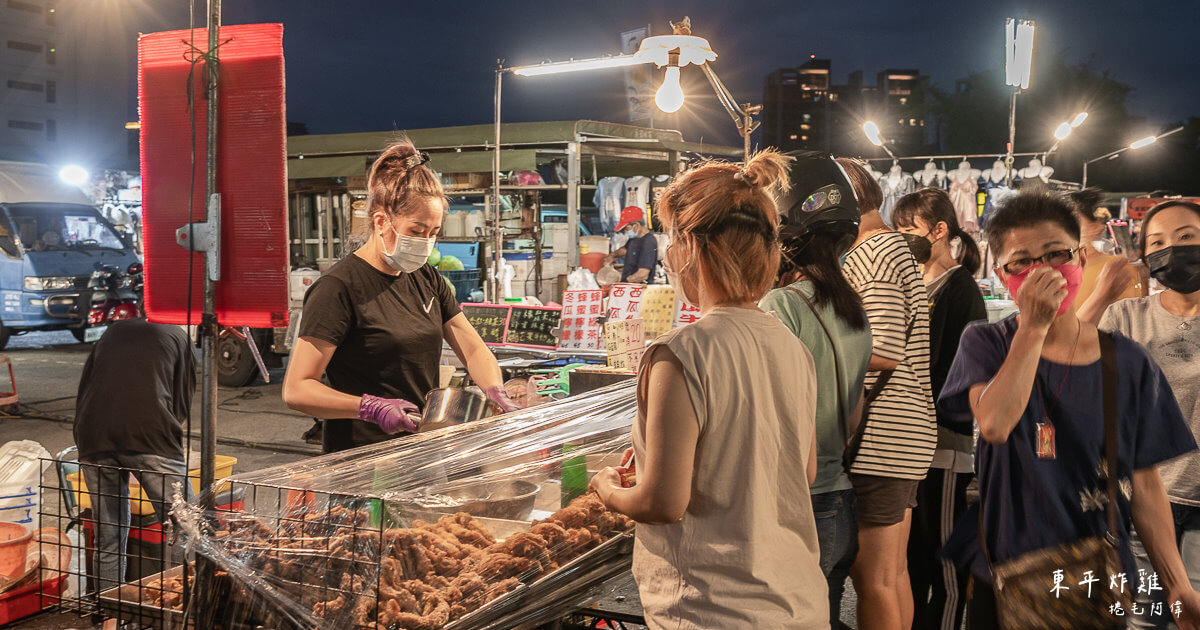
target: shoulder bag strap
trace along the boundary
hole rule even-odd
[[[843,392],[843,385],[839,354],[834,339],[814,305],[811,302],[802,292],[792,286],[788,286],[787,289],[797,294],[805,303],[813,314],[823,330],[830,344],[830,347],[834,357],[837,382],[837,391],[839,411],[843,428],[848,429],[848,417],[850,412],[846,407]]]
[[[1106,538],[1111,545],[1117,547],[1118,517],[1118,416],[1118,385],[1114,341],[1111,333],[1100,331],[1099,338],[1102,373],[1103,401],[1105,424],[1105,454],[1107,473],[1107,504],[1106,508],[1107,524]]]
[[[1105,535],[1106,541],[1115,548],[1119,544],[1117,539],[1118,523],[1117,492],[1118,481],[1117,472],[1118,445],[1117,424],[1118,391],[1117,370],[1113,337],[1110,333],[1099,330],[1105,427],[1104,455],[1106,462],[1106,488],[1107,502],[1106,506],[1107,528]],[[978,508],[979,542],[989,569],[992,567],[992,561],[987,548],[983,516],[982,501]]]
[[[865,417],[861,418],[853,434],[850,434],[849,417],[851,410],[847,409],[846,402],[843,397],[843,385],[839,354],[833,337],[814,305],[801,291],[790,286],[786,287],[800,296],[816,318],[828,338],[834,357],[837,382],[837,390],[839,413],[844,439],[846,445],[843,452],[842,461],[844,471],[849,474],[855,457],[865,435],[866,421]]]
[[[890,380],[895,370],[891,370],[880,370],[877,379],[872,387],[865,395],[864,408],[872,403],[882,392]],[[908,325],[904,336],[906,344],[909,342],[915,325],[915,313]]]

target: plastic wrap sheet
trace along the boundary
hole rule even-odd
[[[532,619],[551,602],[560,601],[628,567],[633,522],[605,509],[593,493],[585,493],[589,470],[616,464],[629,445],[636,404],[632,381],[519,412],[232,477],[217,496],[177,502],[174,513],[200,576],[187,606],[189,623],[201,627],[343,628],[408,629],[445,627],[476,628]],[[220,506],[225,492],[241,492],[237,510],[204,510],[205,498]],[[172,577],[181,586],[182,570]]]

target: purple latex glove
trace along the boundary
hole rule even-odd
[[[520,408],[517,404],[510,399],[505,390],[501,387],[492,387],[486,390],[485,395],[488,400],[495,405],[500,408],[503,413],[506,413],[519,410]]]
[[[410,402],[400,399],[390,399],[382,398],[368,394],[363,394],[358,410],[358,419],[377,424],[385,433],[394,434],[404,431],[416,433],[418,426],[407,414],[414,413],[419,413],[419,408]]]

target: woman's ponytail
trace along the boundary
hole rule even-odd
[[[973,275],[977,273],[982,264],[982,257],[978,246],[975,240],[969,233],[962,229],[955,223],[952,233],[960,240],[958,251],[956,258],[966,271]]]

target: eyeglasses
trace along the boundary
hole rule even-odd
[[[1038,257],[1028,257],[1012,260],[1002,265],[997,265],[997,267],[1003,269],[1007,274],[1016,275],[1024,272],[1039,263],[1051,265],[1059,265],[1066,264],[1072,261],[1075,255],[1081,248],[1076,246],[1076,248],[1057,250],[1048,252]]]

